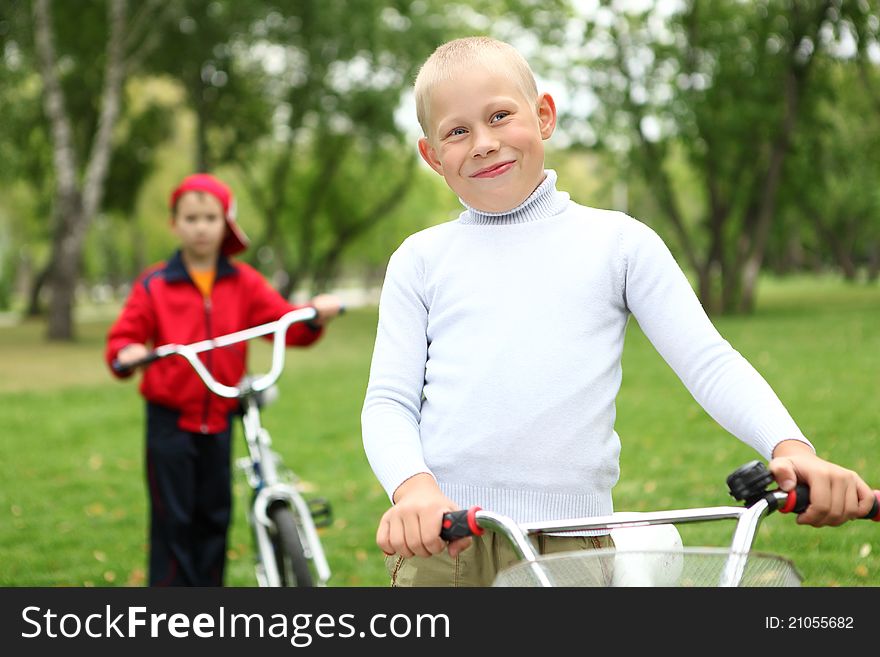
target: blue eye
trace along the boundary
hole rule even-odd
[[[458,127],[454,129],[449,132],[449,136],[456,136],[460,135],[465,134],[466,130],[463,128]]]
[[[490,122],[496,122],[502,119],[507,117],[510,113],[506,111],[502,111],[494,114],[491,119]]]

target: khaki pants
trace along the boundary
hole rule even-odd
[[[509,542],[503,535],[488,532],[481,536],[475,536],[471,547],[452,560],[446,552],[427,558],[418,557],[406,558],[396,555],[386,557],[385,561],[392,587],[483,587],[491,585],[498,571],[520,561],[511,548]],[[549,536],[539,535],[531,539],[541,554],[548,554],[588,549],[610,548],[614,546],[610,535],[594,536]],[[610,582],[610,572],[606,575]]]

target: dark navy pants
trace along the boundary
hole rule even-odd
[[[149,586],[222,586],[226,559],[227,536],[232,506],[230,467],[231,455],[231,421],[226,431],[214,434],[201,434],[183,430],[177,427],[179,412],[148,402],[147,407],[146,469],[150,505]]]

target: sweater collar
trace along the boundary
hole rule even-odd
[[[569,194],[556,190],[557,173],[553,170],[545,170],[545,179],[529,196],[522,204],[508,211],[493,213],[478,210],[462,202],[466,209],[459,217],[459,222],[468,225],[504,225],[526,223],[554,216],[564,211],[570,199]]]

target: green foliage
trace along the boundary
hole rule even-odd
[[[29,3],[19,1],[5,4],[0,11],[0,56],[2,60],[0,67],[0,103],[3,107],[3,119],[0,123],[0,180],[7,184],[24,180],[28,181],[36,193],[35,214],[48,214],[53,178],[45,173],[51,170],[51,153],[48,134],[44,127],[41,91],[41,87],[32,56],[29,29]]]
[[[271,108],[267,106],[260,89],[264,77],[257,69],[244,66],[239,53],[255,44],[249,39],[248,30],[268,9],[264,3],[205,0],[181,0],[170,5],[161,15],[155,28],[161,39],[161,45],[153,49],[143,65],[146,71],[175,78],[185,93],[186,105],[195,113],[198,123],[195,158],[188,164],[195,170],[204,171],[211,170],[235,157],[239,149],[265,135],[269,128]]]
[[[383,218],[375,222],[348,247],[343,264],[345,270],[354,273],[363,272],[367,282],[380,283],[390,253],[415,231],[455,218],[462,209],[461,204],[438,175],[419,162],[412,184],[404,200]]]
[[[570,68],[570,84],[591,89],[601,101],[591,117],[593,143],[618,155],[629,175],[643,178],[666,222],[668,233],[700,280],[700,295],[706,307],[733,310],[750,308],[754,273],[764,261],[769,236],[798,234],[800,227],[783,223],[777,201],[778,190],[793,174],[783,167],[799,137],[830,142],[842,141],[838,123],[822,121],[817,108],[835,93],[858,94],[852,75],[833,75],[834,65],[854,70],[855,60],[843,54],[842,44],[856,36],[861,49],[876,41],[878,14],[868,3],[762,2],[752,3],[688,2],[673,10],[659,6],[638,11],[613,11],[605,2],[586,22],[580,65]],[[841,105],[834,109],[845,122],[880,122],[853,106]],[[801,168],[803,186],[825,195],[827,176]],[[691,172],[688,176],[675,173],[681,163]],[[720,300],[713,295],[716,283],[722,287]]]
[[[880,244],[880,192],[876,186],[880,176],[880,162],[876,156],[880,145],[880,106],[874,105],[863,87],[864,83],[854,62],[824,62],[823,87],[817,91],[818,100],[811,106],[812,115],[809,127],[798,131],[783,200],[787,215],[786,230],[777,236],[776,248],[780,249],[796,235],[817,262],[829,267],[839,265],[848,278],[855,278],[858,268],[868,264]],[[880,87],[880,69],[872,67],[865,72],[875,79],[867,81]]]
[[[172,136],[173,122],[173,107],[157,83],[151,90],[151,79],[133,80],[127,91],[129,110],[122,119],[117,129],[117,141],[125,146],[115,153],[107,181],[104,203],[105,210],[129,216],[133,213],[142,182],[159,166],[155,145],[167,140]]]

